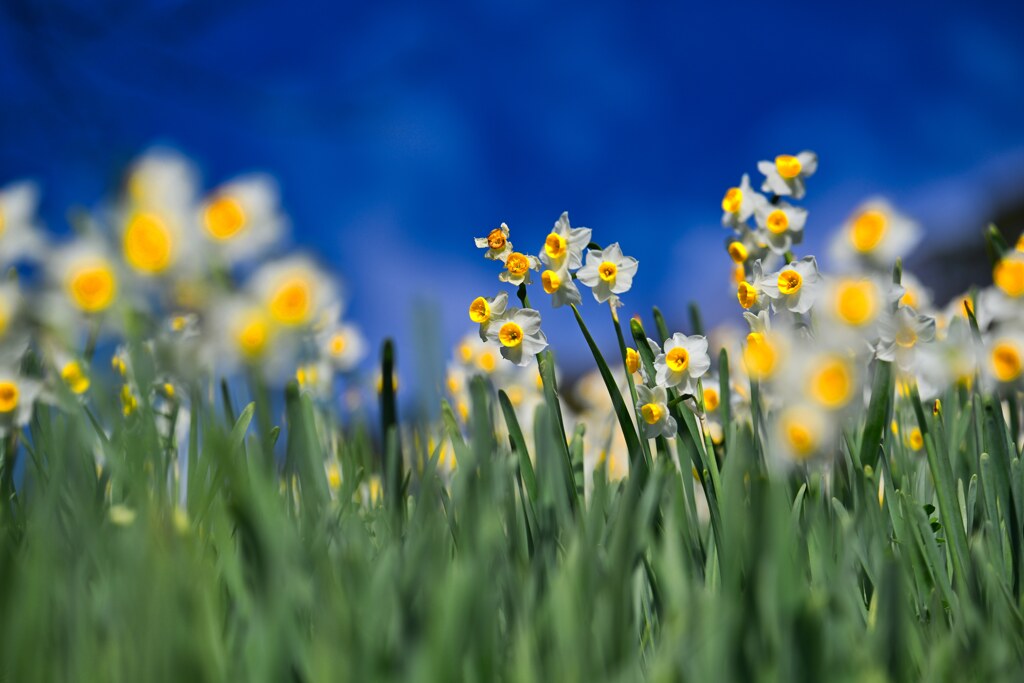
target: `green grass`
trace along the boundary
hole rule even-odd
[[[382,396],[381,426],[343,428],[295,386],[288,388],[282,425],[267,406],[246,405],[219,384],[199,385],[166,407],[145,401],[127,418],[113,405],[94,417],[75,402],[63,411],[39,404],[29,428],[3,445],[6,505],[0,510],[0,671],[4,680],[192,681],[445,680],[485,681],[718,680],[797,681],[1020,680],[1024,655],[1021,582],[1024,481],[1018,449],[997,400],[960,387],[947,393],[937,414],[911,394],[894,399],[887,365],[876,363],[874,402],[840,439],[834,463],[780,474],[765,469],[761,440],[745,422],[728,423],[724,450],[702,438],[697,417],[683,401],[672,404],[682,431],[677,443],[646,443],[627,431],[633,475],[610,483],[599,469],[589,496],[583,497],[581,433],[565,433],[552,389],[524,435],[508,397],[476,378],[466,426],[445,406],[445,430],[459,461],[454,474],[437,469],[439,436],[431,426],[399,425],[392,391]],[[167,441],[157,410],[191,421],[180,443]],[[892,418],[905,430],[920,426],[926,446],[916,453],[887,428]],[[372,472],[383,475],[384,496],[373,501],[362,487]],[[337,458],[343,474],[340,490],[330,489],[324,460]],[[15,457],[26,459],[24,480],[15,491],[9,473]],[[704,491],[711,510],[707,522],[696,511],[694,491]],[[286,457],[279,467],[268,457],[279,434]],[[188,461],[187,483],[173,479],[181,459]],[[630,431],[629,406],[618,405],[618,419]],[[496,420],[507,424],[509,440],[497,440]],[[540,365],[553,390],[549,352]],[[671,463],[670,446],[684,464],[681,472]],[[384,375],[390,374],[391,350],[384,350]],[[595,345],[598,365],[614,380]]]

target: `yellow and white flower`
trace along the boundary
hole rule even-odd
[[[57,290],[63,294],[60,298],[64,306],[87,316],[97,316],[105,313],[115,306],[121,296],[122,279],[117,263],[102,243],[95,239],[86,238],[75,241],[57,250],[51,257],[47,265],[49,278]]]
[[[273,323],[285,328],[300,328],[324,324],[325,316],[337,303],[337,290],[327,275],[309,259],[299,254],[264,264],[253,276],[249,284],[249,290],[262,305]]]
[[[494,320],[488,330],[487,336],[490,341],[499,342],[501,356],[518,366],[525,366],[533,360],[534,356],[548,347],[547,337],[540,328],[541,316],[535,309],[507,308],[504,315]]]
[[[902,370],[910,370],[914,364],[915,352],[919,345],[932,342],[935,338],[935,318],[918,313],[912,308],[901,307],[895,313],[883,315],[879,323],[879,341],[876,347],[876,355],[880,360],[895,361]]]
[[[259,174],[252,174],[235,179],[219,187],[208,196],[200,207],[198,221],[206,238],[215,246],[229,263],[247,260],[261,255],[281,239],[286,229],[287,220],[280,211],[278,188],[271,177]]]
[[[659,437],[674,438],[677,432],[677,424],[674,418],[669,414],[667,391],[664,386],[657,386],[650,388],[644,385],[636,386],[638,400],[636,405],[636,409],[643,420],[640,425],[645,439],[651,439]]]
[[[837,264],[848,266],[865,264],[884,269],[890,269],[897,259],[906,256],[920,238],[920,228],[915,222],[897,211],[885,199],[873,198],[861,204],[840,228],[831,245],[830,254]]]
[[[556,308],[566,305],[578,305],[582,302],[582,298],[569,270],[567,262],[563,261],[562,266],[556,269],[546,269],[541,274],[541,281],[544,291],[552,297],[552,306]]]
[[[21,181],[9,185],[0,190],[0,267],[22,261],[35,261],[42,257],[46,247],[46,242],[36,223],[36,214],[39,193],[35,184],[25,181]]]
[[[1024,333],[1016,329],[1009,329],[996,335],[986,344],[985,353],[986,357],[983,366],[987,377],[998,385],[1019,385],[1024,369]]]
[[[11,365],[2,365],[0,369],[0,435],[7,435],[13,430],[19,429],[27,425],[33,413],[34,406],[42,391],[42,383],[35,379],[24,376]]]
[[[796,402],[782,408],[770,423],[770,430],[772,447],[767,450],[771,456],[771,464],[780,469],[805,464],[819,454],[823,455],[835,450],[836,445],[832,442],[835,431],[835,422],[824,409],[809,402]]]
[[[739,187],[732,187],[728,189],[722,199],[721,206],[723,212],[722,221],[723,227],[738,229],[746,223],[754,212],[758,198],[764,198],[754,191],[750,184],[748,174],[743,174]]]
[[[577,273],[579,281],[591,288],[595,299],[600,303],[606,302],[614,295],[625,293],[631,288],[632,280],[638,269],[638,260],[632,257],[624,256],[618,243],[614,243],[602,250],[591,250],[587,252],[585,264]]]
[[[827,411],[839,411],[853,404],[854,399],[862,395],[860,388],[862,384],[861,371],[868,359],[865,353],[856,354],[852,350],[839,347],[832,348],[806,341],[789,356],[789,362],[779,380],[780,388],[784,393],[794,392],[815,407]]]
[[[590,242],[592,233],[591,228],[571,228],[569,221],[568,212],[563,212],[547,237],[540,257],[541,261],[553,271],[561,270],[563,266],[569,269],[581,268],[583,251]]]
[[[806,209],[794,206],[784,202],[773,204],[761,197],[755,207],[755,215],[756,221],[764,240],[772,251],[779,255],[789,251],[793,245],[801,243],[808,213]]]
[[[511,251],[501,255],[499,259],[504,263],[505,268],[499,275],[499,280],[515,286],[532,283],[530,271],[540,270],[540,261],[536,256]]]
[[[803,314],[810,310],[814,303],[821,277],[814,256],[809,256],[785,266],[777,273],[765,278],[763,285],[764,292],[774,303],[776,310],[783,308],[797,314]]]
[[[769,277],[763,273],[761,260],[756,260],[751,266],[751,272],[749,277],[740,281],[737,286],[736,293],[737,300],[743,309],[752,313],[757,313],[766,309],[771,302],[771,298],[768,294],[766,288],[769,283]]]
[[[737,265],[745,277],[748,266],[756,261],[765,259],[769,249],[767,241],[761,230],[752,230],[745,225],[741,225],[737,229],[735,234],[726,240],[726,250],[733,262]]]
[[[492,298],[478,297],[472,301],[469,307],[469,316],[471,321],[479,325],[479,335],[482,340],[486,340],[489,326],[492,320],[502,317],[507,307],[508,297],[507,292],[500,292]]]
[[[682,393],[696,395],[696,382],[710,369],[710,359],[708,353],[708,343],[705,337],[698,335],[687,336],[681,333],[676,333],[665,342],[663,352],[656,357],[654,363],[656,375],[655,380],[657,385],[672,388],[677,386]]]
[[[782,155],[776,156],[774,161],[760,161],[757,168],[765,177],[761,190],[765,192],[771,192],[779,196],[791,196],[795,199],[801,199],[805,194],[805,180],[816,172],[817,166],[817,155],[809,151],[805,151],[795,155]]]
[[[322,356],[337,370],[345,372],[353,369],[366,355],[366,342],[362,334],[355,325],[343,323],[338,323],[325,329],[317,335]]]
[[[475,238],[475,245],[480,248],[486,249],[485,258],[493,260],[504,260],[503,257],[511,253],[513,248],[512,244],[509,240],[509,229],[506,223],[502,223],[499,227],[491,230],[486,237],[479,238]]]

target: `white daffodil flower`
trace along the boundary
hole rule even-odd
[[[924,286],[918,278],[912,274],[904,270],[901,277],[901,285],[903,289],[903,294],[899,300],[900,306],[908,306],[922,312],[931,310],[932,304],[932,294],[930,290]]]
[[[757,313],[766,309],[772,300],[766,291],[769,284],[769,276],[764,275],[760,259],[751,265],[751,272],[750,277],[739,282],[736,292],[737,299],[742,308],[753,313]]]
[[[813,306],[818,286],[821,280],[816,261],[812,255],[784,266],[778,273],[765,278],[764,288],[765,294],[775,302],[776,310],[783,307],[793,313],[800,314],[806,313]]]
[[[532,283],[531,271],[540,270],[540,261],[537,257],[517,252],[508,252],[501,255],[500,259],[506,267],[499,275],[499,280],[515,286]]]
[[[471,302],[469,309],[469,316],[471,320],[479,325],[479,333],[481,340],[487,340],[487,332],[491,321],[503,315],[507,306],[508,296],[507,292],[500,292],[493,298],[478,297]]]
[[[708,353],[708,343],[705,337],[698,335],[687,336],[681,333],[677,333],[665,342],[664,349],[655,359],[656,384],[661,386],[676,387],[685,394],[696,395],[696,381],[707,372],[711,365]]]
[[[205,200],[199,210],[198,221],[206,238],[210,241],[229,263],[236,263],[260,256],[281,239],[289,223],[280,210],[278,187],[270,176],[254,174],[237,178],[216,188]]]
[[[644,385],[636,386],[638,400],[636,408],[642,419],[641,426],[644,438],[651,439],[659,437],[672,438],[676,436],[677,430],[677,424],[674,418],[669,414],[667,392],[664,386],[657,386],[650,388]]]
[[[602,250],[591,250],[587,252],[585,264],[577,273],[579,281],[591,288],[595,299],[600,303],[604,303],[616,295],[628,291],[632,284],[632,280],[638,268],[638,260],[632,257],[624,256],[618,243],[614,243]]]
[[[864,264],[885,270],[890,269],[897,259],[906,256],[920,238],[920,228],[915,222],[898,212],[885,199],[873,198],[861,204],[841,227],[831,243],[830,254],[837,264],[848,266]]]
[[[11,432],[27,425],[31,418],[36,400],[40,397],[43,387],[41,382],[23,375],[12,366],[6,365],[0,368],[0,436],[5,436]]]
[[[502,317],[494,320],[488,330],[488,339],[500,343],[500,352],[503,357],[516,365],[525,366],[533,360],[534,356],[548,347],[547,337],[540,328],[542,316],[535,310],[512,307],[507,309]]]
[[[876,347],[876,355],[880,360],[895,361],[901,369],[909,371],[913,365],[916,349],[920,344],[935,341],[935,318],[918,313],[911,307],[901,307],[894,313],[884,315],[879,322],[879,341]]]
[[[508,240],[509,234],[509,229],[507,224],[503,223],[498,227],[490,231],[486,237],[478,238],[474,240],[476,247],[486,249],[485,258],[492,260],[504,260],[504,257],[512,252],[512,243]]]
[[[804,464],[818,455],[836,447],[832,442],[836,426],[835,421],[825,410],[807,402],[796,402],[778,411],[769,428],[773,447],[766,450],[771,456],[771,465],[783,470],[795,466]]]
[[[755,261],[764,260],[769,248],[767,239],[761,230],[752,230],[745,225],[741,225],[737,230],[735,235],[726,240],[726,251],[735,264],[745,267]]]
[[[866,367],[869,356],[865,348],[859,355],[846,348],[826,346],[819,342],[804,340],[795,346],[794,352],[788,355],[787,364],[780,376],[780,382],[794,391],[799,390],[799,394],[816,407],[828,411],[837,411],[853,405],[855,398],[862,395],[862,369]]]
[[[317,337],[322,356],[331,364],[334,369],[344,372],[351,370],[365,357],[367,350],[367,343],[361,332],[355,325],[340,322],[330,326],[318,333]]]
[[[1024,368],[1024,331],[1017,329],[1009,329],[994,336],[986,345],[983,367],[985,371],[985,376],[998,385],[1019,384]]]
[[[552,306],[556,308],[566,305],[579,305],[583,301],[577,286],[569,272],[567,263],[563,261],[563,265],[558,269],[544,270],[541,274],[541,280],[544,291],[552,297]]]
[[[590,242],[592,233],[591,228],[572,228],[569,223],[568,212],[563,212],[547,237],[539,259],[553,271],[558,271],[564,266],[570,269],[576,269],[582,266],[582,253]]]
[[[6,266],[23,260],[36,261],[43,255],[46,247],[45,240],[36,223],[36,214],[39,198],[38,189],[34,183],[23,181],[7,185],[0,191],[0,266]]]
[[[771,192],[779,196],[791,196],[795,199],[802,199],[805,194],[805,180],[816,172],[817,166],[817,155],[809,151],[804,151],[795,156],[789,155],[778,155],[774,161],[760,161],[757,168],[765,177],[761,190],[765,192]]]
[[[319,325],[337,302],[338,296],[336,287],[327,275],[309,258],[299,255],[293,255],[262,265],[253,275],[247,286],[254,298],[263,304],[273,323],[286,328],[294,328]],[[331,320],[337,316],[328,316]]]
[[[721,202],[721,207],[723,211],[722,222],[723,227],[738,229],[745,224],[753,213],[758,199],[763,197],[755,192],[751,186],[748,174],[743,174],[739,187],[732,187],[727,190]]]
[[[794,206],[784,202],[773,204],[761,197],[755,208],[755,215],[756,221],[764,240],[772,251],[780,255],[790,250],[793,245],[801,243],[808,213],[806,209]]]

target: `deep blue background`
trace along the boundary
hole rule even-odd
[[[501,2],[469,4],[412,2],[347,3],[167,1],[11,2],[0,5],[0,182],[29,175],[45,186],[43,215],[52,230],[63,231],[67,206],[95,204],[114,184],[128,160],[154,141],[174,144],[195,158],[211,184],[257,168],[278,176],[297,241],[343,275],[352,296],[351,314],[376,342],[387,333],[400,336],[400,354],[411,352],[411,308],[424,296],[438,303],[448,342],[470,327],[464,309],[475,295],[498,292],[497,270],[472,247],[472,238],[507,220],[517,247],[535,250],[562,209],[603,243],[616,240],[642,264],[625,311],[646,311],[655,302],[682,325],[686,301],[699,299],[711,320],[736,315],[718,221],[721,193],[764,157],[814,148],[822,160],[808,197],[810,246],[817,246],[859,200],[880,190],[923,223],[930,242],[977,234],[992,213],[1024,196],[1024,5],[1019,2],[961,3],[620,3]],[[558,350],[581,348],[570,313],[539,306]],[[605,318],[590,299],[584,308],[603,341],[610,339]]]

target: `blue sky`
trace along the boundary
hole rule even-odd
[[[504,220],[511,226],[517,246],[535,249],[563,209],[602,244],[617,240],[641,262],[634,290],[625,299],[630,314],[658,304],[682,326],[687,301],[700,300],[710,320],[735,316],[718,222],[721,194],[760,159],[804,149],[817,150],[822,165],[809,190],[809,249],[823,245],[828,234],[858,201],[879,192],[922,222],[929,240],[948,242],[977,234],[995,209],[1024,195],[1024,6],[1009,2],[967,3],[476,3],[130,2],[10,2],[0,8],[0,181],[30,176],[44,185],[44,219],[60,233],[68,205],[93,205],[112,187],[127,161],[153,142],[172,144],[196,159],[211,185],[246,170],[267,170],[278,177],[299,246],[312,251],[343,278],[351,295],[350,313],[374,340],[394,334],[407,358],[413,337],[411,309],[423,298],[435,301],[448,342],[470,328],[464,311],[473,296],[498,292],[497,271],[472,247],[472,239]],[[547,331],[565,357],[582,347],[570,313],[541,305]],[[604,314],[591,300],[583,307],[601,341],[611,342]]]

